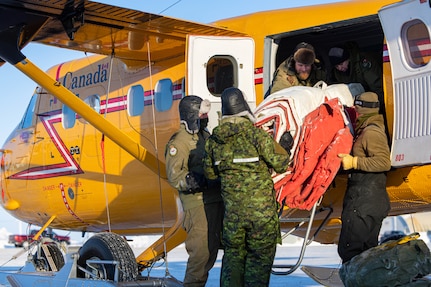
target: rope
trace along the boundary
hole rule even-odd
[[[101,145],[102,165],[103,173],[104,191],[105,197],[106,213],[107,211],[108,229],[110,233],[111,231],[111,222],[110,218],[109,201],[107,189],[106,165],[105,154],[105,135],[103,134],[102,133]],[[108,86],[106,96],[105,104],[104,117],[106,118],[108,107],[109,97],[111,84],[112,74],[112,70],[114,58],[114,50],[111,55],[111,60],[109,68]]]
[[[165,274],[166,277],[169,277],[170,275],[168,267],[168,255],[166,243],[165,232],[165,218],[163,206],[163,196],[161,186],[161,179],[159,175],[158,182],[160,198],[160,202],[162,225],[163,248],[165,256],[166,267]],[[155,94],[154,89],[151,89],[152,101],[152,107],[153,127],[154,139],[155,155],[157,159],[158,159],[158,152],[157,131],[155,115]],[[152,76],[152,65],[150,49],[150,44],[147,40],[148,61],[149,65],[149,71],[150,87],[153,87]],[[158,164],[157,168],[160,175],[160,169],[159,160],[156,160]]]

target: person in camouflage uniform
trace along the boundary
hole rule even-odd
[[[247,286],[268,286],[277,243],[281,243],[279,220],[277,212],[277,206],[271,173],[272,169],[279,173],[285,172],[289,163],[289,155],[267,132],[254,126],[255,119],[241,91],[236,88],[229,88],[224,90],[221,96],[222,108],[222,117],[220,125],[216,127],[205,145],[204,171],[207,178],[212,179],[221,178],[222,193],[225,209],[223,224],[222,241],[224,248],[224,254],[222,262],[221,283],[222,287],[230,286],[234,287]]]
[[[338,252],[344,264],[362,252],[378,245],[378,237],[383,220],[387,216],[390,209],[390,203],[386,188],[386,171],[391,169],[390,153],[383,118],[379,111],[379,103],[377,94],[372,92],[365,92],[355,98],[355,108],[358,115],[356,126],[352,155],[342,154],[337,155],[342,159],[343,170],[350,170],[348,184],[343,203],[343,209],[341,217],[342,225],[338,246]]]
[[[364,53],[360,52],[357,43],[353,42],[348,42],[342,47],[334,47],[330,49],[328,54],[331,64],[334,68],[332,71],[330,79],[330,83],[359,83],[363,85],[364,90],[376,93],[378,95],[379,101],[382,105],[383,101],[382,65],[375,56],[370,53]],[[381,105],[380,111],[382,114],[383,108]]]
[[[199,97],[190,95],[183,98],[179,104],[180,122],[180,128],[171,138],[167,144],[165,152],[167,174],[169,183],[178,190],[184,212],[183,227],[187,233],[185,244],[189,256],[183,285],[189,287],[203,287],[206,283],[209,271],[214,265],[221,242],[221,229],[223,214],[223,203],[220,190],[220,184],[205,179],[203,169],[204,144],[210,135],[206,128],[207,122],[207,114],[210,108],[210,102]]]
[[[326,81],[326,73],[320,66],[320,61],[316,59],[314,47],[308,43],[302,42],[296,46],[293,55],[292,55],[280,64],[276,71],[270,92],[271,94],[288,87],[297,86],[313,86],[321,80]]]

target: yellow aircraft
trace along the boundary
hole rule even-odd
[[[382,56],[385,113],[391,144],[392,169],[388,174],[387,188],[392,204],[391,216],[431,210],[431,166],[431,105],[429,100],[430,86],[430,4],[426,1],[363,0],[262,12],[221,20],[211,24],[201,24],[84,0],[60,1],[17,0],[0,2],[0,58],[13,65],[38,85],[21,121],[4,143],[0,155],[1,206],[13,216],[25,222],[48,228],[97,233],[79,250],[77,277],[89,277],[86,261],[90,259],[118,260],[121,268],[128,271],[120,275],[119,281],[135,280],[139,271],[148,267],[184,241],[185,233],[181,227],[182,211],[177,192],[167,183],[164,162],[165,143],[179,126],[178,103],[183,96],[194,94],[211,101],[210,130],[218,124],[221,92],[227,87],[236,86],[244,92],[252,109],[262,102],[270,87],[275,70],[299,42],[308,42],[314,46],[324,68],[330,70],[328,52],[332,46],[355,40],[362,49]],[[283,231],[323,243],[337,243],[341,225],[340,216],[347,179],[342,174],[337,177],[312,211],[285,208],[280,216]],[[30,42],[89,52],[88,57],[60,64],[44,72],[20,51]],[[160,239],[136,258],[123,243],[122,236],[161,234]],[[97,268],[98,277],[112,279],[115,275],[113,269],[100,264]],[[56,264],[62,262],[58,252],[52,250]]]

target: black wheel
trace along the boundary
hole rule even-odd
[[[47,244],[43,244],[40,249],[39,255],[37,251],[33,256],[33,259],[35,264],[36,270],[41,271],[59,271],[63,267],[65,263],[64,261],[64,257],[59,247],[54,243],[49,243]]]
[[[79,266],[87,270],[98,278],[103,279],[114,280],[115,270],[115,266],[111,264],[92,264],[92,268],[86,265],[87,260],[113,260],[118,262],[118,282],[132,281],[136,280],[138,276],[138,266],[135,259],[134,253],[124,238],[114,233],[99,233],[88,239],[80,249],[79,252],[78,266]],[[79,269],[77,271],[77,276],[81,278],[87,278],[91,276]]]

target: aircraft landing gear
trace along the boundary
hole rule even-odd
[[[63,267],[65,263],[63,255],[60,249],[57,244],[53,242],[54,243],[43,243],[38,246],[38,251],[33,255],[33,259],[36,271],[59,271]]]
[[[85,242],[85,244],[80,248],[79,253],[77,276],[80,278],[91,278],[106,279],[120,282],[133,281],[137,279],[138,275],[138,266],[133,252],[125,239],[119,235],[105,232],[107,233],[99,233],[93,236]]]

